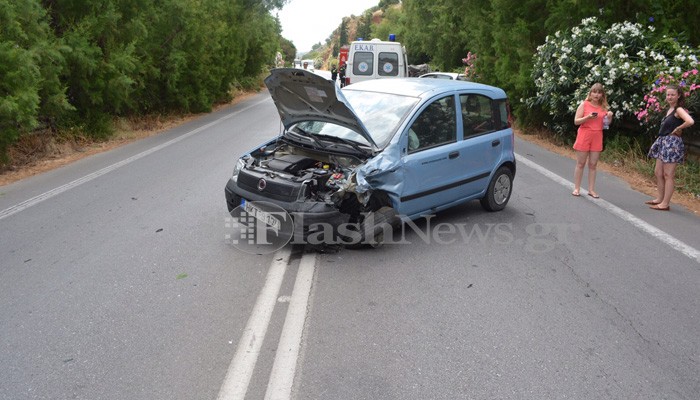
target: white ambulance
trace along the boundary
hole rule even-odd
[[[395,37],[393,34],[389,36],[389,41],[382,41],[378,39],[373,39],[369,41],[355,41],[351,43],[348,58],[346,72],[346,84],[350,84],[366,80],[385,78],[408,77],[408,66],[406,50],[400,43],[395,41]]]

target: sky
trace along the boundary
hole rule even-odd
[[[293,42],[298,52],[310,51],[312,46],[317,43],[325,44],[325,41],[340,24],[343,17],[353,15],[360,16],[366,9],[379,5],[379,0],[290,0],[278,13],[282,29],[282,36]]]

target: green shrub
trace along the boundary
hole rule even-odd
[[[611,110],[615,116],[614,127],[624,134],[635,136],[641,131],[635,115],[644,104],[644,96],[660,72],[683,71],[694,68],[698,62],[698,51],[664,37],[658,38],[654,35],[654,28],[631,22],[616,23],[606,29],[593,17],[583,19],[580,25],[569,30],[556,32],[553,36],[548,36],[545,43],[537,48],[532,76],[538,91],[525,102],[532,107],[541,107],[548,115],[547,126],[560,134],[570,134],[574,132],[573,117],[580,102],[585,98],[593,83],[600,82],[605,86]]]

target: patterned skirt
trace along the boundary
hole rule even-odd
[[[673,135],[669,135],[665,136],[659,136],[652,145],[648,153],[648,157],[658,159],[666,163],[683,163],[685,156],[685,147],[681,137]]]

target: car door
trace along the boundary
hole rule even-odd
[[[458,140],[457,121],[457,113],[454,94],[436,99],[424,107],[409,125],[403,139],[405,144],[403,162],[404,180],[398,213],[409,217],[428,212],[457,200],[464,196],[461,180],[462,176],[457,171],[459,164],[459,150],[462,145]]]
[[[460,155],[458,160],[459,168],[463,173],[463,193],[465,197],[473,197],[479,195],[485,191],[488,185],[490,176],[501,160],[506,138],[503,133],[504,124],[501,120],[498,102],[483,93],[460,93],[459,98],[462,132],[462,138],[459,148]]]

